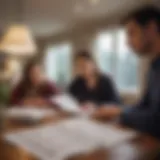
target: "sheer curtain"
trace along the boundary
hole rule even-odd
[[[122,30],[121,30],[117,32],[117,66],[117,70],[116,77],[117,83],[120,89],[129,90],[131,90],[136,89],[138,82],[138,59],[133,52],[127,45],[126,40],[126,36],[124,31]]]
[[[97,37],[95,43],[97,45],[94,45],[96,49],[95,50],[95,56],[97,60],[98,64],[100,68],[104,73],[108,73],[111,74],[119,89],[125,91],[131,90],[136,90],[138,85],[138,59],[134,54],[132,50],[127,46],[126,42],[126,38],[125,31],[122,29],[118,29],[114,30],[110,30],[105,32],[100,33]]]
[[[99,66],[103,72],[108,73],[110,73],[111,75],[112,71],[113,55],[114,50],[113,49],[113,40],[114,40],[111,32],[103,32],[105,33],[101,33],[98,37],[96,41],[96,47],[94,48],[95,52],[95,56],[99,65]]]
[[[71,69],[72,60],[71,62],[72,54],[72,48],[71,44],[65,43],[67,44],[61,44],[53,46],[49,46],[46,52],[45,61],[44,59],[45,67],[46,75],[47,75],[49,79],[54,80],[57,84],[58,85],[64,88],[69,81],[71,77],[71,73],[72,67]]]

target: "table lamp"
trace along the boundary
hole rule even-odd
[[[11,26],[4,35],[0,44],[0,50],[8,54],[10,54],[16,56],[22,56],[33,55],[35,54],[37,49],[35,44],[31,33],[29,28],[27,26],[23,25],[13,25],[15,26]]]

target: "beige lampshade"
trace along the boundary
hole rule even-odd
[[[0,44],[0,50],[7,53],[15,55],[32,55],[36,53],[36,46],[33,39],[32,35],[28,27],[23,25],[14,25],[16,26],[11,26],[6,33],[2,39],[2,42]]]

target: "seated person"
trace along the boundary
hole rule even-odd
[[[24,69],[23,75],[21,80],[19,84],[14,88],[11,94],[10,101],[10,105],[14,105],[37,106],[45,106],[50,104],[49,100],[47,99],[54,95],[58,92],[55,86],[51,83],[46,80],[43,76],[39,62],[37,60],[33,59],[27,63]]]
[[[122,108],[115,105],[110,106],[102,108],[96,111],[94,115],[95,118],[100,118],[104,117],[109,118],[115,118],[119,117],[121,124],[130,127],[139,131],[143,133],[151,135],[157,138],[160,138],[160,126],[159,128],[160,120],[160,12],[158,8],[152,6],[141,9],[130,15],[126,21],[126,27],[128,36],[128,40],[130,45],[136,52],[134,52],[141,56],[148,57],[152,60],[151,63],[147,78],[147,84],[145,93],[141,100],[138,104],[131,107]]]
[[[119,104],[120,102],[120,98],[116,91],[114,86],[110,78],[107,76],[101,73],[98,68],[90,54],[85,51],[82,51],[75,56],[75,64],[77,71],[77,75],[75,79],[74,79],[69,87],[69,91],[71,95],[77,99],[82,105],[88,107],[94,105],[99,106],[107,103],[114,104]]]

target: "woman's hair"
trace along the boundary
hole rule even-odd
[[[30,72],[34,66],[39,65],[40,64],[38,60],[34,58],[34,59],[29,60],[24,67],[22,74],[22,78],[20,84],[21,90],[22,88],[24,95],[26,92],[26,91],[32,87],[32,83],[30,77]]]

